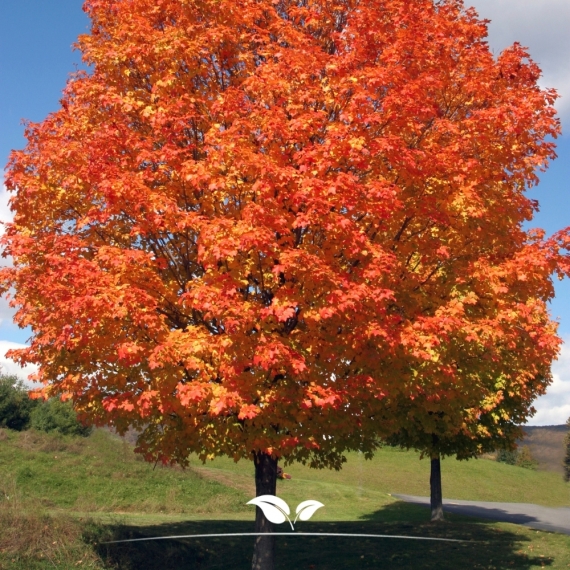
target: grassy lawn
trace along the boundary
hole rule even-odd
[[[138,570],[179,569],[249,569],[253,543],[253,537],[182,539],[121,544],[101,544],[107,540],[163,535],[253,532],[254,508],[245,504],[253,495],[253,466],[221,458],[203,465],[196,459],[186,471],[149,465],[135,458],[130,445],[102,430],[85,439],[67,438],[29,431],[21,433],[0,430],[0,569],[17,570],[85,568]],[[390,539],[338,538],[289,536],[277,537],[278,569],[459,568],[570,568],[570,536],[531,530],[520,526],[452,516],[443,524],[429,524],[427,509],[395,500],[389,493],[428,494],[429,464],[413,453],[384,448],[372,461],[366,461],[358,454],[349,455],[347,464],[341,472],[315,471],[297,464],[284,468],[294,478],[278,482],[278,494],[294,509],[299,502],[311,498],[326,504],[309,522],[297,523],[297,531],[381,534],[457,538],[466,542],[457,543]],[[443,462],[444,496],[459,499],[529,502],[552,506],[570,506],[570,488],[557,473],[527,470],[486,460],[463,462],[448,459]],[[288,531],[284,524],[278,531]]]
[[[391,448],[382,448],[370,462],[357,453],[348,454],[345,466],[339,471],[320,470],[316,471],[297,464],[285,467],[285,471],[293,476],[292,480],[278,481],[278,494],[288,501],[291,497],[291,502],[314,498],[327,505],[327,520],[359,517],[369,512],[373,502],[379,507],[390,502],[389,494],[406,494],[427,496],[429,492],[429,460],[419,460],[419,454]],[[534,503],[551,507],[570,506],[570,487],[557,472],[534,471],[485,459],[462,461],[448,458],[442,461],[442,483],[444,497],[449,499]],[[229,458],[219,458],[204,465],[197,459],[191,462],[192,468],[197,472],[242,489],[251,497],[254,490],[251,465],[245,462],[235,463]]]
[[[277,537],[277,569],[359,569],[391,568],[414,569],[501,569],[505,568],[530,569],[541,568],[564,569],[570,566],[570,537],[552,533],[532,531],[515,525],[478,521],[452,516],[445,523],[434,525],[425,522],[426,510],[410,505],[397,503],[380,510],[373,521],[306,522],[299,530],[314,532],[360,533],[455,538],[464,541],[456,543],[408,540],[392,538],[308,537],[294,534]],[[17,570],[89,568],[95,570],[161,570],[165,569],[244,570],[251,568],[253,537],[237,537],[165,540],[104,545],[104,541],[167,535],[252,532],[252,522],[224,520],[167,521],[137,524],[131,519],[109,521],[105,523],[59,516],[40,519],[30,515],[19,517],[21,530],[28,538],[32,529],[36,534],[35,544],[21,544],[19,551],[6,551],[0,555],[0,569]]]

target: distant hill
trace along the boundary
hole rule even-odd
[[[524,428],[525,436],[519,446],[529,446],[532,456],[539,462],[539,469],[554,471],[561,473],[563,472],[562,463],[564,455],[564,439],[568,431],[567,425],[557,425],[555,426],[527,426]]]

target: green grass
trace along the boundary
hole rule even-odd
[[[24,496],[48,509],[64,509],[68,511],[91,512],[97,511],[112,512],[176,513],[211,514],[222,511],[228,513],[243,510],[243,505],[249,498],[233,489],[201,476],[193,470],[186,471],[148,464],[135,456],[130,445],[102,430],[97,430],[90,438],[81,438],[30,431],[23,432],[7,432],[7,438],[0,443],[0,480],[6,485],[16,486]]]
[[[357,453],[348,454],[346,463],[340,471],[321,470],[316,471],[297,464],[286,467],[285,471],[292,475],[292,480],[278,481],[278,494],[288,501],[294,502],[310,498],[318,499],[327,506],[326,520],[351,520],[369,514],[373,503],[379,507],[394,501],[387,494],[406,494],[427,496],[429,492],[429,460],[419,460],[419,454],[388,447],[380,450],[372,460],[366,461],[362,455]],[[555,472],[534,471],[485,459],[462,461],[449,458],[442,461],[442,484],[444,497],[450,499],[532,503],[552,507],[570,506],[570,485],[564,482],[561,476]],[[206,476],[217,477],[253,494],[252,466],[245,462],[234,463],[231,459],[221,457],[202,466],[198,459],[193,459],[190,466]]]
[[[194,457],[188,470],[155,467],[136,459],[130,445],[102,430],[85,439],[56,436],[31,431],[20,433],[0,429],[0,570],[29,570],[87,568],[95,570],[222,569],[249,569],[254,538],[186,539],[108,545],[101,542],[132,537],[229,532],[251,532],[254,508],[245,504],[254,494],[252,464],[221,458],[203,465]],[[570,536],[534,531],[521,526],[449,516],[444,524],[430,524],[428,509],[396,501],[389,493],[429,494],[429,463],[414,453],[386,448],[370,462],[357,453],[349,455],[347,464],[340,472],[311,470],[299,464],[284,468],[294,478],[278,482],[278,493],[293,509],[301,500],[316,499],[326,504],[310,521],[296,524],[299,531],[361,533],[461,538],[467,542],[454,543],[383,539],[313,538],[297,536],[277,538],[278,569],[467,568],[570,568]],[[462,462],[447,458],[443,463],[445,498],[531,502],[552,506],[570,505],[570,487],[555,473],[532,471],[487,460]]]

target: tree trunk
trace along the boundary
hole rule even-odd
[[[277,460],[264,453],[254,453],[256,492],[256,496],[267,495],[276,495],[277,465]],[[257,536],[255,540],[252,570],[274,570],[275,550],[275,537],[271,536]],[[274,525],[267,520],[259,507],[256,507],[255,532],[264,533],[268,533],[273,532]]]
[[[444,519],[442,501],[441,465],[439,453],[431,458],[430,489],[431,521],[443,521]]]

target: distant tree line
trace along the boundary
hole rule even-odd
[[[63,402],[57,398],[46,400],[39,400],[31,399],[25,386],[21,379],[14,375],[0,375],[0,428],[6,428],[18,431],[22,431],[31,428],[46,432],[55,432],[66,435],[88,436],[91,432],[92,427],[83,425],[78,419],[71,402]]]

